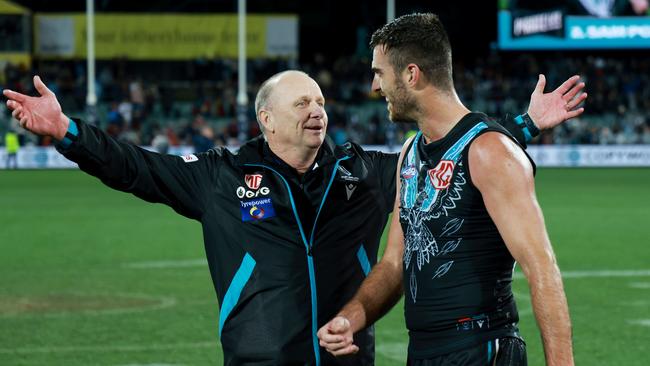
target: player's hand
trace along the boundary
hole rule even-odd
[[[337,316],[320,328],[317,334],[320,341],[319,342],[320,346],[326,349],[327,351],[335,356],[349,355],[358,352],[359,348],[353,344],[353,335],[350,323],[348,319],[341,316]]]
[[[68,128],[69,120],[62,112],[61,107],[54,93],[48,89],[42,81],[39,76],[34,76],[33,81],[36,89],[40,95],[39,97],[32,97],[7,89],[3,90],[4,96],[8,98],[7,103],[7,107],[12,111],[12,116],[19,121],[20,126],[37,135],[50,136],[58,140],[63,139]]]
[[[584,107],[577,108],[587,97],[587,92],[581,92],[585,86],[585,82],[579,82],[581,76],[575,75],[568,79],[554,91],[548,93],[544,93],[546,82],[545,76],[541,73],[536,86],[531,96],[529,107],[527,113],[531,118],[540,130],[550,129],[567,120],[578,116],[584,112]]]

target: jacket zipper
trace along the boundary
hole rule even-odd
[[[268,166],[260,164],[244,164],[247,166],[255,166],[264,168],[270,170],[280,177],[285,184],[288,192],[294,215],[298,225],[303,243],[305,244],[308,263],[308,267],[310,282],[310,288],[312,307],[312,337],[316,366],[320,366],[320,355],[319,344],[317,336],[317,328],[318,324],[317,313],[317,297],[312,249],[317,221],[323,206],[327,198],[330,189],[341,161],[349,159],[351,156],[346,156],[337,160],[335,164],[329,182],[321,200],[321,203],[317,212],[312,229],[309,241],[307,241],[295,204],[290,186],[284,176],[274,169]]]

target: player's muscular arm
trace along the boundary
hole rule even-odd
[[[399,220],[400,168],[406,147],[410,145],[412,139],[408,140],[405,144],[397,164],[396,181],[396,196],[386,249],[382,258],[374,267],[355,295],[343,308],[336,317],[319,329],[320,345],[336,356],[354,353],[358,352],[358,347],[352,343],[354,333],[372,324],[392,308],[400,298],[403,292],[402,283],[403,270],[402,265],[402,260],[404,248],[404,235]]]
[[[560,366],[573,365],[572,336],[568,307],[559,270],[545,227],[543,216],[535,196],[533,172],[532,166],[520,148],[504,135],[494,132],[489,132],[475,139],[469,149],[469,165],[472,181],[482,194],[487,209],[513,257],[520,265],[529,283],[534,312],[542,335],[547,365]]]

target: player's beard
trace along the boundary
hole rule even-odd
[[[396,123],[415,123],[417,122],[413,116],[418,109],[419,108],[415,97],[409,93],[405,85],[401,79],[396,78],[393,92],[389,99],[390,99],[389,119]]]

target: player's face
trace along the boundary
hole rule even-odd
[[[304,74],[292,73],[283,76],[277,83],[272,92],[270,113],[272,121],[273,132],[267,131],[267,139],[275,139],[276,143],[286,146],[290,146],[298,148],[319,148],[323,143],[326,133],[328,118],[324,108],[325,101],[319,86],[314,80]]]
[[[401,77],[401,73],[396,73],[394,68],[390,62],[388,56],[384,51],[383,47],[380,45],[375,47],[373,51],[372,70],[374,74],[372,85],[372,90],[380,93],[385,97],[390,120],[394,122],[412,122],[415,120],[410,116],[417,106],[414,99]]]

